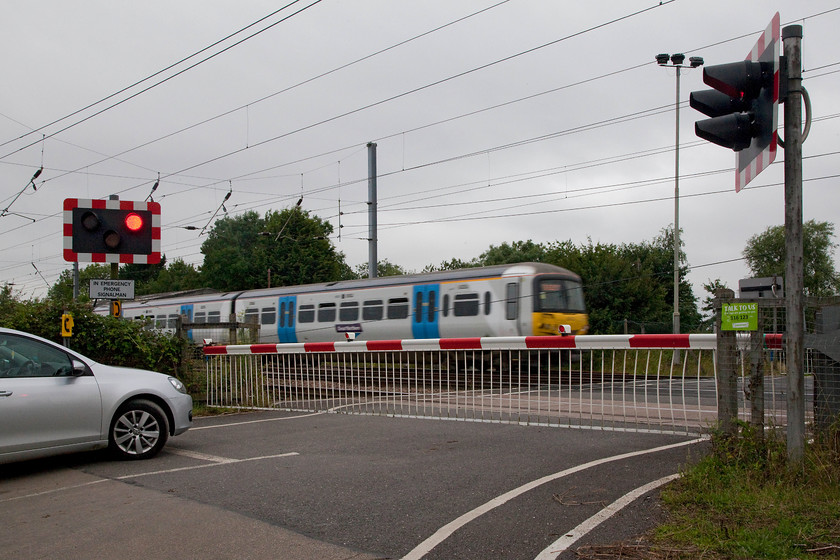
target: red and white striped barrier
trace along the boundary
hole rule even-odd
[[[204,347],[204,355],[296,354],[311,353],[407,351],[488,350],[521,350],[566,349],[596,350],[603,349],[716,349],[716,334],[640,334],[631,335],[539,336],[517,337],[489,337],[392,340],[296,343],[213,346]]]

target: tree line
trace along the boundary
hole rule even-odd
[[[297,207],[280,211],[269,211],[263,217],[253,211],[217,220],[202,245],[203,263],[198,268],[179,259],[169,262],[164,257],[158,265],[122,265],[119,271],[120,278],[135,280],[135,295],[142,295],[208,288],[221,291],[230,291],[336,281],[367,276],[367,262],[351,268],[332,242],[333,225]],[[524,262],[542,262],[567,268],[582,276],[592,334],[606,334],[624,332],[671,332],[673,315],[673,227],[667,227],[651,240],[616,244],[593,242],[575,244],[571,240],[536,243],[530,240],[509,242],[492,246],[471,260],[454,259],[426,266],[421,272]],[[810,220],[803,225],[805,264],[805,296],[837,295],[840,282],[832,256],[835,247],[833,224]],[[751,237],[743,251],[745,262],[754,277],[785,275],[784,227],[774,226]],[[679,263],[680,280],[679,291],[681,332],[698,332],[710,330],[709,314],[711,297],[716,289],[727,286],[718,279],[711,279],[705,284],[706,298],[701,302],[686,279],[689,267],[685,253],[681,251]],[[67,269],[49,290],[48,299],[66,301],[72,299],[72,271]],[[80,271],[80,289],[84,300],[91,278],[110,278],[110,266],[92,264]],[[377,263],[378,275],[385,276],[413,272],[387,260]]]

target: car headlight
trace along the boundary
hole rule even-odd
[[[169,381],[176,390],[182,393],[186,394],[187,392],[185,385],[181,381],[176,378],[172,377],[168,377]]]

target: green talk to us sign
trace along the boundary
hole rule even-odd
[[[724,331],[753,331],[757,330],[758,318],[758,303],[734,303],[732,304],[723,304],[722,309],[722,314],[721,329]]]

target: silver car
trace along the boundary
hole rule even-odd
[[[0,463],[4,463],[58,454],[109,447],[116,456],[125,459],[145,459],[156,455],[165,444],[168,438],[185,432],[192,423],[192,401],[183,384],[176,378],[155,372],[109,366],[101,364],[52,342],[27,333],[0,328]]]

